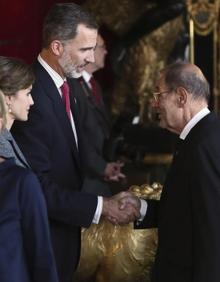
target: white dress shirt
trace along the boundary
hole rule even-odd
[[[90,80],[92,76],[91,74],[84,70],[83,72],[82,70],[82,77],[89,87],[91,90],[92,87],[89,81],[90,81]]]

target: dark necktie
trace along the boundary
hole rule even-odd
[[[63,85],[59,88],[61,88],[62,95],[62,99],[65,106],[66,111],[69,118],[70,120],[70,102],[69,91],[69,87],[67,81],[64,81]]]
[[[96,82],[93,76],[91,76],[90,81],[89,81],[91,85],[92,92],[94,100],[97,105],[99,105],[101,101],[101,98],[97,90],[97,87]]]

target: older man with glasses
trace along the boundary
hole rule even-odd
[[[193,64],[178,62],[166,67],[160,74],[156,87],[155,100],[153,104],[159,115],[160,126],[179,135],[179,146],[175,154],[165,182],[160,201],[147,201],[147,210],[144,220],[136,227],[143,228],[158,227],[159,242],[152,276],[152,282],[218,282],[220,278],[220,226],[219,222],[220,208],[220,119],[208,110],[209,90],[209,84],[200,69]],[[124,199],[122,204],[126,205],[129,200]]]

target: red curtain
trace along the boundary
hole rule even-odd
[[[38,54],[40,50],[41,44],[41,39],[42,23],[45,16],[52,4],[56,3],[69,2],[73,2],[73,1],[39,0],[0,0],[0,9],[1,13],[0,20],[0,55],[5,56],[9,56],[21,58],[25,60],[26,62],[31,63]],[[79,0],[73,3],[81,4],[85,1]]]

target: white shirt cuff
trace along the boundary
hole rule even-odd
[[[102,196],[98,196],[98,202],[96,210],[94,215],[92,223],[93,222],[94,224],[98,224],[99,223],[102,212],[103,206],[103,198]]]
[[[144,218],[146,214],[147,210],[147,206],[148,206],[146,201],[142,199],[140,199],[141,203],[141,206],[140,211],[141,217],[137,220],[139,221],[143,221]]]

